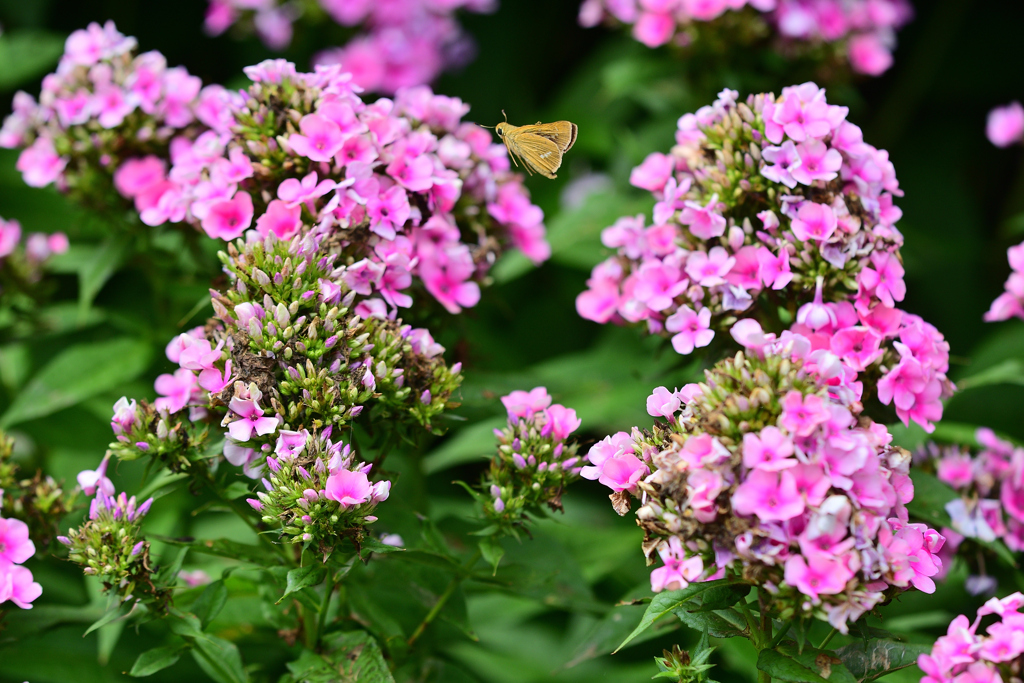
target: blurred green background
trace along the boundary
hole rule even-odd
[[[497,14],[461,17],[477,44],[478,57],[460,72],[444,74],[434,89],[472,104],[468,119],[494,125],[505,108],[513,124],[567,118],[579,124],[580,138],[555,182],[535,176],[526,183],[545,213],[554,257],[538,270],[510,255],[493,270],[495,282],[476,309],[431,321],[432,331],[466,367],[463,403],[449,435],[387,463],[398,478],[391,501],[381,508],[381,530],[400,532],[413,546],[420,530],[414,513],[426,514],[455,542],[472,508],[453,480],[475,481],[493,443],[490,430],[504,421],[498,395],[545,384],[557,401],[579,410],[585,445],[613,431],[650,423],[643,400],[655,385],[679,385],[698,375],[699,364],[682,360],[664,343],[633,330],[599,326],[579,319],[573,304],[592,266],[605,256],[598,234],[619,215],[650,211],[650,196],[627,185],[629,170],[651,151],[668,151],[678,116],[709,102],[723,86],[747,92],[779,89],[807,78],[803,69],[767,55],[747,52],[679,61],[665,50],[650,51],[621,32],[577,27],[577,0],[503,0]],[[983,136],[987,111],[1024,95],[1023,3],[917,2],[917,18],[899,34],[894,69],[879,79],[847,79],[829,87],[829,100],[848,105],[867,142],[889,150],[901,184],[908,294],[904,307],[936,325],[951,343],[955,366],[949,375],[966,389],[950,401],[938,435],[957,436],[981,424],[1024,441],[1024,322],[989,324],[980,319],[1009,272],[1004,249],[1024,238],[1024,149],[995,149]],[[191,256],[175,230],[115,241],[110,223],[69,203],[55,191],[27,189],[14,169],[15,152],[0,152],[0,216],[19,219],[26,231],[66,231],[74,247],[55,262],[57,287],[42,334],[19,326],[0,331],[0,412],[15,435],[26,471],[38,467],[70,481],[80,469],[95,467],[109,442],[109,408],[120,395],[152,398],[152,378],[173,369],[161,350],[170,337],[201,322],[210,312],[198,307],[216,270],[211,249]],[[631,591],[643,596],[646,578],[636,526],[614,515],[600,486],[582,481],[566,499],[567,515],[540,524],[532,541],[509,542],[506,575],[518,588],[500,591],[471,586],[452,623],[467,617],[478,643],[445,626],[431,636],[439,657],[426,681],[645,681],[656,671],[649,657],[692,636],[679,632],[606,656],[638,619],[642,607],[611,608]],[[0,0],[0,108],[5,114],[16,87],[37,94],[39,78],[53,67],[69,31],[112,18],[120,30],[209,82],[243,86],[242,67],[272,55],[256,39],[208,38],[201,32],[205,0]],[[88,620],[47,630],[46,616],[12,615],[0,641],[0,681],[121,681],[138,652],[158,644],[164,632],[152,625],[123,635],[113,626],[80,638]],[[961,590],[963,571],[957,570],[936,599],[913,593],[888,608],[887,627],[927,643],[954,615],[977,606]],[[244,539],[247,531],[184,490],[154,505],[147,527],[159,533]],[[75,567],[51,562],[29,564],[45,587],[38,605],[103,605]],[[216,623],[228,637],[237,638],[246,660],[280,673],[282,660],[253,633],[244,598],[232,602]],[[303,68],[313,52],[339,41],[341,29],[327,24],[299,28],[286,56]],[[752,680],[752,650],[732,641],[719,650],[719,680]],[[154,680],[202,680],[202,673],[186,660]],[[117,487],[134,491],[144,471],[131,463],[117,470]],[[254,598],[260,588],[238,571],[233,588]],[[169,263],[182,275],[171,283],[153,275]],[[925,437],[919,430],[896,430],[910,446]],[[1002,593],[1017,589],[1018,575],[1002,576]],[[46,392],[56,378],[65,382],[58,401]],[[373,565],[355,580],[372,585]],[[20,630],[38,634],[11,647]],[[188,567],[204,567],[202,557],[190,557]]]

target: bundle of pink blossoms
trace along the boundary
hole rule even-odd
[[[949,347],[934,327],[894,307],[907,293],[899,253],[903,238],[894,223],[902,216],[892,197],[901,194],[888,154],[863,142],[860,128],[846,120],[847,109],[827,104],[824,90],[807,83],[783,89],[781,96],[755,95],[740,103],[734,91],[723,91],[713,105],[681,117],[672,154],[653,153],[631,174],[631,182],[656,196],[652,227],[644,227],[644,216],[624,217],[603,232],[602,242],[618,253],[597,266],[576,304],[580,316],[601,323],[643,323],[651,333],[671,336],[675,350],[683,355],[710,344],[717,329],[727,329],[744,313],[758,316],[764,329],[777,333],[786,327],[779,309],[821,348],[844,360],[843,377],[852,388],[856,374],[878,364],[885,375],[877,393],[884,404],[894,403],[900,418],[927,425],[942,416],[940,397],[952,391],[946,376]]]
[[[1014,317],[1024,319],[1024,241],[1022,243],[1008,249],[1008,260],[1012,271],[1004,286],[1005,291],[992,302],[989,310],[984,315],[984,320],[988,322],[1002,321]]]
[[[100,207],[122,204],[111,183],[123,197],[134,197],[137,209],[146,210],[155,200],[155,186],[147,194],[134,185],[118,182],[116,175],[127,161],[147,154],[166,159],[170,138],[179,135],[191,136],[206,126],[220,129],[225,122],[217,118],[219,100],[228,95],[219,85],[203,88],[199,77],[191,76],[184,67],[168,68],[164,57],[158,52],[135,53],[137,41],[118,32],[112,21],[103,26],[95,23],[70,35],[56,72],[44,78],[38,104],[27,92],[16,93],[12,111],[0,130],[0,146],[8,148],[24,147],[16,166],[29,186],[40,187],[54,183],[80,200]],[[163,173],[163,162],[157,160],[150,173]]]
[[[21,609],[31,609],[31,603],[42,594],[41,585],[34,581],[31,571],[21,565],[35,554],[35,546],[29,537],[29,528],[22,520],[0,517],[0,604],[10,600]]]
[[[289,239],[307,224],[331,230],[331,240],[342,248],[348,287],[362,297],[371,297],[364,305],[381,316],[388,307],[411,307],[413,300],[408,291],[415,279],[452,314],[478,303],[479,284],[504,246],[510,242],[537,263],[546,259],[551,251],[544,237],[543,212],[531,203],[521,176],[510,172],[506,150],[478,125],[460,122],[469,107],[457,99],[434,95],[426,86],[400,91],[395,100],[381,99],[370,105],[361,100],[350,76],[333,67],[319,67],[315,73],[297,73],[293,65],[279,59],[245,69],[254,84],[242,98],[227,100],[221,116],[235,120],[229,135],[208,131],[192,142],[178,137],[171,146],[172,167],[166,177],[157,173],[158,160],[144,160],[137,173],[159,190],[159,196],[142,218],[148,224],[186,220],[202,228],[211,237],[232,241],[253,225],[260,235]]]
[[[648,400],[648,413],[662,419],[650,430],[616,433],[592,447],[582,475],[613,488],[612,501],[621,515],[628,511],[632,496],[642,499],[636,521],[645,531],[644,551],[651,563],[656,551],[664,565],[651,572],[652,590],[684,588],[689,582],[734,577],[764,588],[773,596],[783,620],[799,614],[825,619],[845,634],[848,624],[895,593],[912,586],[930,593],[935,589],[931,577],[940,572],[941,535],[922,524],[909,524],[905,504],[913,498],[909,452],[893,446],[887,429],[860,414],[856,403],[846,403],[831,394],[812,363],[805,363],[808,343],[795,336],[762,348],[763,357],[738,354],[706,371],[706,381],[674,392],[659,386]]]
[[[270,49],[282,50],[291,43],[294,21],[306,14],[316,16],[325,13],[340,25],[354,30],[351,40],[344,46],[324,51],[315,58],[319,64],[338,64],[353,74],[358,85],[374,92],[393,93],[401,88],[431,83],[445,68],[460,66],[473,47],[454,17],[456,11],[489,12],[496,8],[496,0],[297,0],[211,0],[204,24],[209,35],[219,35],[236,23],[252,28]]]
[[[964,537],[990,542],[1000,539],[1014,552],[1024,551],[1024,449],[997,437],[991,429],[979,428],[974,438],[982,448],[976,453],[959,446],[941,446],[931,443],[914,455],[919,465],[926,465],[933,469],[937,477],[961,495],[947,504],[945,508],[951,518],[953,534],[949,535],[951,547],[946,550],[951,557]]]
[[[996,683],[1020,681],[1022,674],[1021,655],[1024,655],[1024,615],[1019,611],[1024,604],[1024,595],[1018,592],[1001,599],[992,598],[979,608],[975,620],[971,623],[965,615],[959,615],[950,624],[946,635],[937,639],[931,654],[918,656],[918,665],[926,675],[921,678],[921,683]],[[999,619],[988,625],[983,636],[978,633],[982,619],[991,614]]]
[[[63,233],[32,233],[27,236],[22,246],[22,229],[19,221],[0,218],[0,292],[5,291],[5,281],[15,279],[29,284],[39,280],[42,266],[52,255],[65,253],[69,246],[67,236]]]
[[[544,387],[537,387],[529,391],[514,391],[500,399],[508,412],[508,423],[505,429],[494,429],[498,442],[498,450],[479,488],[488,495],[477,496],[484,502],[484,515],[496,524],[502,532],[524,524],[527,513],[540,515],[545,505],[552,510],[562,510],[561,497],[566,487],[578,478],[581,469],[577,455],[578,444],[568,438],[582,424],[575,410],[554,403]]]
[[[724,19],[747,19],[753,24],[747,32],[757,34],[766,32],[765,24],[775,32],[786,47],[801,43],[836,44],[836,50],[847,58],[855,71],[877,77],[893,64],[892,51],[895,46],[895,32],[910,20],[913,13],[910,3],[905,0],[583,0],[578,21],[584,26],[594,26],[602,22],[631,24],[635,39],[651,48],[670,43],[686,46],[698,38],[697,22],[711,22],[725,15]],[[727,15],[729,11],[739,11],[751,7],[750,13],[734,18]]]

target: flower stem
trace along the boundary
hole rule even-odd
[[[819,650],[824,649],[836,634],[838,632],[834,627],[829,633],[823,640],[818,647]]]
[[[325,592],[320,606],[315,635],[312,640],[314,646],[318,645],[322,637],[326,623],[327,614],[330,604],[331,598],[337,585],[335,578],[334,573],[330,572],[325,583]]]
[[[464,566],[459,574],[453,577],[439,598],[408,640],[407,643],[410,647],[421,636],[428,626],[438,615],[446,603],[454,593],[459,584],[464,580],[481,556],[481,552],[478,547],[475,552]]]

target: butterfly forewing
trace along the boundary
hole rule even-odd
[[[568,121],[559,121],[553,123],[545,124],[541,123],[530,126],[524,126],[519,129],[519,132],[533,134],[546,138],[554,142],[563,154],[568,151],[572,147],[576,140],[578,130],[576,125]]]

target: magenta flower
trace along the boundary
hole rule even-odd
[[[854,576],[843,559],[836,559],[823,555],[816,554],[806,558],[802,555],[796,555],[791,557],[786,561],[784,579],[787,584],[795,587],[816,602],[820,594],[833,595],[843,592],[848,581]]]
[[[694,282],[704,287],[711,287],[725,284],[727,275],[735,263],[735,257],[729,256],[729,252],[721,246],[714,246],[706,253],[699,251],[692,251],[687,258],[686,265],[686,271]]]
[[[272,200],[268,205],[265,213],[256,220],[256,230],[264,237],[272,233],[279,239],[283,240],[292,237],[301,227],[300,215],[302,210],[300,206],[289,207],[286,203],[280,200]]]
[[[366,474],[360,471],[353,471],[342,469],[331,473],[327,480],[325,494],[328,499],[337,501],[343,509],[364,503],[370,500],[373,490]]]
[[[105,474],[107,469],[109,458],[109,453],[102,460],[96,470],[82,470],[77,476],[77,481],[82,490],[85,495],[90,496],[94,495],[98,488],[105,496],[113,496],[115,491],[112,481]]]
[[[254,209],[251,195],[245,192],[237,192],[234,198],[217,201],[209,207],[209,210],[201,222],[201,227],[212,238],[228,241],[236,238],[251,225]]]
[[[345,139],[338,124],[319,114],[307,114],[298,122],[301,133],[294,133],[289,136],[288,143],[294,152],[311,160],[320,162],[331,161],[336,153],[341,149]]]
[[[792,221],[791,228],[795,237],[802,241],[812,240],[821,241],[827,241],[835,231],[837,224],[837,218],[832,208],[827,205],[810,201],[806,201],[801,204],[796,216]]]
[[[794,147],[801,163],[794,166],[791,170],[792,177],[798,182],[805,185],[810,185],[817,181],[829,181],[836,178],[843,163],[842,156],[838,150],[829,148],[820,140],[808,140]]]
[[[805,509],[805,501],[798,490],[794,476],[787,469],[775,472],[757,469],[748,473],[747,479],[741,483],[732,496],[731,502],[734,510],[741,515],[755,516],[762,521],[785,521],[800,515]]]
[[[677,537],[670,537],[667,542],[660,545],[658,551],[664,565],[652,571],[651,576],[651,587],[653,592],[660,592],[664,590],[676,590],[684,588],[692,581],[700,577],[704,569],[701,557],[697,556],[686,559],[684,548]]]
[[[932,593],[936,590],[934,582],[930,577],[935,576],[942,568],[941,562],[936,555],[943,543],[943,537],[922,524],[911,524],[903,525],[895,520],[889,520],[889,526],[895,525],[893,534],[884,524],[880,532],[880,538],[885,548],[885,559],[889,566],[890,583],[903,587],[910,585],[926,593]]]
[[[681,402],[678,396],[673,392],[668,391],[665,386],[659,386],[653,391],[652,395],[648,397],[646,403],[648,414],[654,417],[659,417],[672,418],[680,408]]]
[[[17,564],[0,565],[0,603],[10,600],[21,609],[32,609],[31,603],[42,594],[42,586],[33,580],[33,576],[30,570]]]
[[[400,186],[396,185],[379,194],[375,194],[368,199],[366,207],[367,213],[370,219],[370,230],[386,239],[394,239],[398,232],[404,225],[411,215],[411,209],[406,191]]]
[[[577,416],[577,412],[573,409],[567,408],[559,404],[554,404],[545,410],[546,417],[547,421],[541,431],[542,435],[549,435],[556,440],[563,441],[581,425],[582,421]]]
[[[836,355],[843,358],[844,362],[857,372],[862,372],[877,361],[883,354],[881,347],[882,338],[869,328],[861,326],[854,326],[840,330],[833,335],[830,342],[830,350]]]
[[[513,391],[508,395],[500,398],[506,409],[510,420],[522,418],[529,419],[536,413],[543,411],[551,405],[552,398],[547,392],[545,387],[536,387],[528,392],[520,390]]]
[[[594,469],[585,467],[581,471],[581,476],[590,479],[596,478],[599,482],[617,492],[634,489],[637,483],[648,474],[648,467],[632,454],[624,454],[616,457],[609,458],[601,464],[598,477],[588,476],[587,469]]]
[[[676,333],[671,340],[674,350],[681,355],[689,355],[695,348],[706,347],[716,335],[710,328],[711,311],[706,307],[697,312],[688,306],[682,306],[671,316],[665,322],[665,329],[670,332]]]
[[[765,165],[761,170],[761,175],[771,180],[782,184],[790,188],[795,188],[797,181],[792,172],[802,163],[795,144],[790,140],[786,140],[781,146],[767,147],[762,151],[763,158],[769,165]]]
[[[254,433],[260,436],[271,434],[277,430],[278,424],[278,417],[264,417],[264,411],[257,405],[257,399],[243,399],[236,396],[229,402],[229,409],[239,417],[228,425],[228,432],[232,439],[239,442],[249,441]]]
[[[675,166],[674,160],[669,156],[656,152],[648,155],[642,163],[631,171],[629,181],[631,185],[653,192],[661,191],[671,176]]]
[[[161,396],[153,403],[157,410],[173,413],[181,410],[189,404],[197,390],[198,382],[196,375],[190,370],[182,368],[171,374],[162,374],[155,380],[155,389]]]
[[[858,281],[861,291],[859,296],[872,295],[890,308],[894,307],[895,303],[904,299],[906,292],[906,286],[903,278],[905,271],[896,254],[875,251],[871,256],[871,263],[873,267],[865,267],[858,276]]]
[[[32,187],[45,187],[59,178],[67,164],[67,159],[57,154],[50,139],[39,137],[33,144],[22,151],[16,164],[16,169],[23,174],[23,178],[26,184]]]
[[[995,108],[989,112],[987,120],[986,134],[991,143],[999,147],[1006,147],[1024,139],[1024,106],[1019,102],[1015,101],[1005,106]]]
[[[16,519],[7,519],[0,517],[0,572],[5,565],[23,563],[34,555],[35,549],[34,543],[30,540],[28,526],[23,521]]]
[[[850,38],[848,45],[848,54],[852,68],[861,73],[873,76],[881,75],[893,65],[893,57],[889,48],[879,35],[870,33],[861,33]]]
[[[747,468],[774,471],[790,468],[798,464],[796,460],[789,457],[794,453],[793,441],[776,427],[768,426],[762,429],[759,435],[748,433],[744,435],[743,444],[743,463]]]
[[[671,39],[675,32],[675,20],[670,14],[658,12],[641,12],[633,27],[633,36],[647,47],[654,48],[665,44]]]
[[[166,166],[164,161],[158,157],[150,155],[139,159],[129,159],[122,164],[115,173],[113,179],[115,187],[123,196],[133,198],[142,193],[155,184],[162,182],[166,175]]]
[[[792,390],[787,393],[782,402],[783,410],[778,423],[792,434],[798,436],[808,436],[820,425],[829,421],[831,415],[822,398],[813,394],[805,396],[798,391]]]
[[[674,299],[685,291],[688,285],[689,281],[677,266],[655,259],[650,259],[643,263],[635,275],[633,294],[636,299],[642,302],[650,309],[654,311],[662,311],[672,306]]]
[[[335,181],[328,179],[318,182],[318,176],[316,172],[312,172],[303,177],[301,181],[295,178],[287,178],[281,182],[277,191],[278,199],[285,203],[288,208],[294,208],[304,204],[311,207],[313,202],[338,187]]]
[[[726,226],[726,219],[714,210],[719,201],[717,195],[712,195],[706,206],[702,206],[695,202],[689,201],[685,202],[685,206],[680,215],[680,223],[689,227],[690,232],[699,239],[709,240],[724,234]]]
[[[113,405],[113,416],[111,422],[111,426],[112,430],[119,440],[126,441],[133,428],[139,423],[139,419],[137,411],[137,404],[133,398],[130,402],[126,397],[122,397]],[[92,495],[91,491],[86,495]]]

